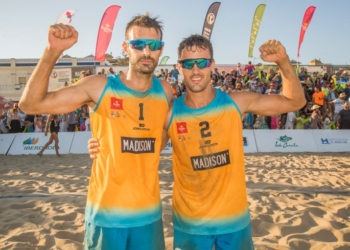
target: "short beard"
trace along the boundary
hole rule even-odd
[[[155,69],[157,65],[156,61],[152,58],[149,55],[148,57],[144,56],[139,58],[138,59],[135,63],[131,62],[131,65],[133,69],[137,72],[141,74],[148,75],[153,74]],[[152,61],[152,64],[147,66],[143,65],[144,66],[140,66],[139,63],[142,60],[148,60]]]

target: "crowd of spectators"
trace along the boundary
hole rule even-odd
[[[307,103],[302,109],[291,112],[270,117],[260,116],[252,114],[243,114],[242,119],[244,129],[350,129],[350,111],[349,107],[350,95],[350,78],[349,74],[340,68],[336,74],[329,77],[327,73],[319,72],[308,73],[306,68],[301,68],[298,74],[300,81]],[[238,63],[236,69],[226,72],[225,71],[219,72],[216,67],[211,74],[211,84],[213,88],[220,88],[224,91],[243,92],[247,91],[265,95],[283,94],[283,83],[281,73],[278,68],[265,71],[257,71],[252,63],[249,62],[244,68]],[[27,115],[20,110],[17,103],[14,103],[12,107],[7,103],[0,115],[0,133],[39,132],[45,132],[45,125],[47,121],[48,114]],[[59,115],[60,127],[60,132],[86,131],[90,131],[90,121],[88,107],[85,105],[76,110],[69,113]],[[174,64],[172,70],[162,69],[156,77],[162,80],[166,80],[171,85],[174,97],[177,98],[186,92],[185,84],[179,80],[179,71]],[[97,74],[108,76],[116,74],[111,67],[108,71],[103,70]],[[82,71],[80,78],[87,77],[93,73],[90,71]],[[123,74],[121,70],[118,74]],[[64,86],[68,86],[67,82]]]
[[[298,74],[300,81],[307,103],[302,109],[272,117],[267,117],[250,114],[244,114],[242,120],[244,129],[350,129],[350,112],[349,108],[350,88],[349,75],[340,68],[336,74],[329,77],[327,73],[319,72],[308,73],[306,68],[301,68]],[[220,73],[216,67],[211,75],[211,83],[214,88],[237,92],[242,92],[246,91],[269,95],[276,94],[282,94],[283,90],[283,83],[281,73],[278,68],[265,71],[258,71],[250,62],[243,68],[238,64],[237,68],[229,72],[221,71]]]

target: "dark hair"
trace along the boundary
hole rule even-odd
[[[199,35],[195,34],[197,35],[192,35],[184,39],[180,44],[178,48],[178,57],[180,60],[182,50],[186,48],[188,51],[192,50],[192,47],[195,46],[196,48],[205,49],[209,49],[211,59],[212,57],[213,59],[213,48],[211,43],[210,40],[200,35]]]
[[[125,31],[125,39],[128,39],[128,33],[130,29],[134,26],[142,27],[147,28],[154,28],[157,32],[157,34],[160,34],[160,40],[162,40],[163,36],[163,29],[162,22],[158,20],[158,17],[156,17],[152,18],[149,14],[149,13],[144,14],[146,15],[140,15],[133,17],[133,18],[127,25]]]

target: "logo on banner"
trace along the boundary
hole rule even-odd
[[[348,139],[344,138],[324,138],[326,139],[321,138],[321,144],[324,145],[339,144],[346,144],[348,143]]]
[[[119,110],[123,110],[123,101],[122,99],[114,98],[116,97],[111,97],[111,109]]]
[[[177,129],[177,133],[180,134],[188,133],[187,126],[186,122],[178,122],[177,124],[176,122]]]
[[[211,25],[215,22],[215,15],[213,13],[209,13],[207,16],[207,20],[206,18],[208,24]]]
[[[289,137],[285,135],[286,136],[280,136],[280,138],[276,139],[277,141],[275,143],[275,147],[280,147],[284,148],[293,147],[299,147],[296,143],[292,143],[293,138]]]
[[[104,25],[101,25],[101,29],[105,32],[108,33],[112,33],[112,29],[110,28],[110,24],[108,23]]]
[[[32,137],[34,138],[29,138],[23,141],[23,145],[34,145],[38,143],[39,139],[40,138],[36,138]]]
[[[53,78],[57,78],[58,77],[58,73],[56,71],[52,71],[51,76]]]
[[[248,142],[247,137],[243,137],[243,144],[244,146],[248,146]]]

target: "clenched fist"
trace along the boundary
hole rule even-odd
[[[48,45],[50,50],[55,50],[63,52],[63,51],[68,49],[74,45],[77,41],[78,37],[78,32],[72,26],[60,24],[54,24],[56,25],[52,25],[49,27],[48,38]]]
[[[278,41],[274,40],[269,40],[262,45],[259,50],[260,50],[261,54],[260,56],[263,61],[268,62],[273,62],[277,63],[283,61],[283,60],[288,59],[288,55],[286,54],[286,50],[284,46]]]

